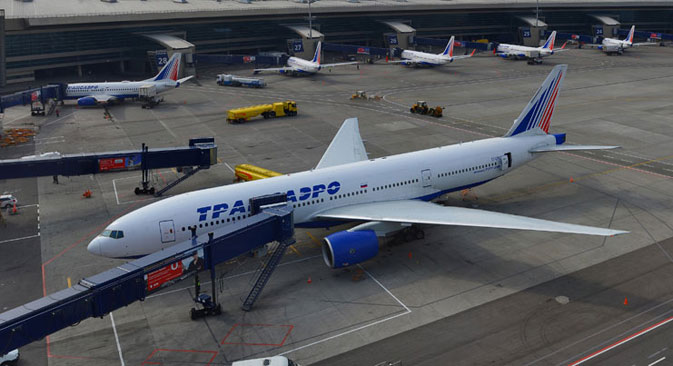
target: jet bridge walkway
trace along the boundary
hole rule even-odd
[[[45,176],[73,176],[135,170],[142,170],[142,187],[136,187],[136,194],[145,193],[160,195],[180,182],[202,169],[206,169],[217,163],[217,146],[214,142],[214,137],[190,139],[189,146],[183,147],[148,149],[144,144],[140,150],[93,153],[71,154],[46,153],[42,155],[30,156],[19,159],[0,160],[0,179],[10,179]],[[149,171],[154,169],[169,168],[184,168],[185,175],[156,193],[154,187],[149,187]]]
[[[111,312],[137,301],[143,301],[149,294],[189,276],[195,272],[182,274],[179,278],[166,278],[166,272],[174,268],[185,268],[182,263],[190,258],[194,253],[203,250],[204,270],[210,270],[213,287],[213,298],[215,294],[215,266],[243,254],[272,241],[278,241],[283,248],[294,243],[293,214],[292,208],[286,204],[286,195],[278,194],[250,199],[250,206],[260,212],[210,234],[205,238],[196,238],[133,261],[93,276],[82,279],[75,286],[60,291],[0,314],[0,356],[88,318],[102,317]],[[255,299],[264,285],[254,287]],[[279,260],[283,253],[274,253],[272,257]],[[269,276],[265,276],[262,282],[266,283]],[[252,306],[252,302],[247,301],[246,306]],[[157,282],[156,278],[161,278],[163,282]]]
[[[43,109],[48,100],[51,99],[58,101],[62,100],[65,94],[65,84],[54,84],[30,89],[4,96],[0,96],[0,113],[4,113],[5,109],[11,107],[21,105],[31,105],[35,102],[40,102]]]

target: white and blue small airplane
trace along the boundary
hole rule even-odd
[[[554,44],[557,32],[553,31],[545,43],[540,47],[533,47],[507,44],[503,43],[498,45],[494,50],[495,55],[503,58],[514,59],[524,59],[529,61],[529,63],[541,63],[543,58],[565,49],[566,43],[559,50],[554,50]]]
[[[92,106],[111,103],[121,101],[128,98],[138,98],[140,87],[154,86],[157,94],[179,87],[183,83],[194,76],[189,76],[178,80],[178,74],[181,62],[181,53],[174,53],[166,64],[155,77],[142,81],[102,82],[68,84],[66,90],[66,95],[65,99],[77,99],[77,104],[81,106]]]
[[[323,258],[330,268],[339,268],[360,263],[376,256],[379,248],[379,238],[404,230],[416,224],[451,225],[609,236],[627,233],[623,231],[572,224],[470,208],[441,206],[430,201],[444,194],[482,185],[506,174],[547,152],[581,150],[613,149],[618,146],[564,145],[566,134],[548,134],[559,90],[567,70],[567,64],[555,67],[504,136],[373,159],[368,158],[359,130],[357,117],[345,121],[315,168],[307,171],[180,194],[151,204],[118,218],[88,244],[88,252],[106,257],[129,258],[143,256],[192,239],[191,227],[197,236],[213,232],[216,238],[231,225],[250,215],[250,198],[286,191],[288,203],[294,208],[295,227],[330,227],[349,222],[360,222],[354,227],[325,236],[323,244]],[[417,238],[424,237],[421,230],[417,228],[414,234]]]
[[[455,36],[452,36],[444,49],[441,53],[437,54],[411,50],[403,50],[400,56],[403,60],[387,61],[387,63],[399,63],[403,65],[414,66],[440,66],[461,59],[472,57],[476,51],[475,49],[471,54],[467,55],[454,56],[453,52],[455,40]]]
[[[590,44],[585,46],[591,47],[595,47],[605,52],[609,55],[616,53],[621,55],[626,49],[634,47],[642,46],[646,46],[657,45],[657,43],[651,42],[633,43],[634,36],[635,30],[635,25],[632,25],[630,31],[624,40],[614,39],[616,38],[603,38],[602,42],[598,45]]]
[[[287,61],[287,67],[276,68],[256,69],[252,72],[256,74],[262,72],[279,72],[285,74],[295,75],[302,74],[314,74],[324,69],[330,69],[331,67],[359,64],[355,61],[351,62],[324,64],[321,63],[321,54],[322,42],[319,42],[312,60],[306,60],[296,57],[290,57]]]

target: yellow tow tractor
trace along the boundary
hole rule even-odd
[[[433,108],[428,107],[427,102],[423,101],[419,101],[410,108],[410,112],[413,113],[425,115],[429,115],[437,118],[442,117],[443,110],[441,106],[437,106]]]
[[[268,104],[258,105],[228,110],[227,115],[227,123],[242,123],[247,121],[251,118],[262,115],[265,119],[286,116],[293,116],[297,115],[297,106],[295,101],[287,100],[289,101],[279,102]]]
[[[377,95],[373,96],[368,96],[365,91],[359,90],[352,94],[352,95],[350,99],[353,100],[375,100],[377,101],[382,99],[382,97]]]

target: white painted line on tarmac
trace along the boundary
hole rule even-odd
[[[121,366],[125,366],[125,362],[124,361],[121,347],[116,327],[114,319],[112,312],[110,312],[110,317],[113,330],[119,355],[120,360],[121,362]]]
[[[38,237],[40,236],[39,233],[37,234],[28,236],[17,238],[0,241],[0,244],[22,240],[27,239]]]
[[[666,358],[665,356],[661,358],[656,361],[652,362],[653,363],[648,364],[648,366],[652,366],[658,364],[660,362],[665,360]]]
[[[117,205],[120,205],[119,197],[118,196],[118,192],[116,186],[116,179],[113,179],[112,184],[113,182],[113,187],[116,200]]]
[[[179,141],[180,140],[176,134],[158,117],[156,115],[152,109],[151,112],[152,114],[160,124],[172,135],[175,139]]]
[[[359,265],[357,266],[361,269],[376,283],[394,299],[405,309],[405,312],[394,315],[390,317],[373,322],[323,339],[289,350],[277,355],[280,356],[285,355],[296,351],[316,345],[336,338],[356,332],[366,328],[374,326],[388,321],[404,315],[410,314],[411,310],[395,296],[384,286],[374,277],[367,271]]]
[[[235,171],[228,163],[224,162],[224,163],[228,169],[230,169],[232,173],[235,173]]]

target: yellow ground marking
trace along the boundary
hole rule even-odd
[[[290,245],[289,248],[299,256],[301,256],[301,253],[296,249],[294,245]]]
[[[310,237],[312,242],[318,247],[321,247],[321,245],[320,241],[315,238],[311,233],[307,231],[306,234]]]
[[[71,278],[69,277],[67,277],[67,280],[68,288],[71,288]]]

